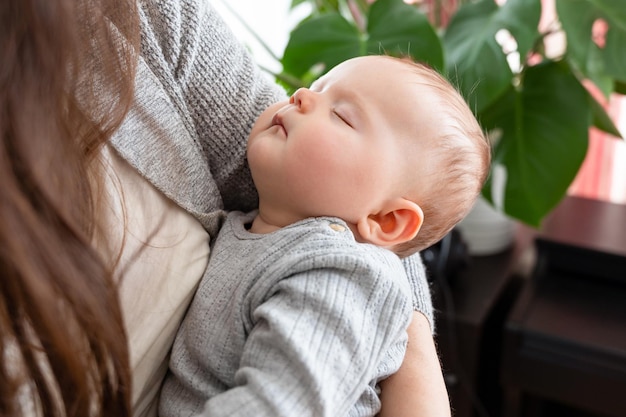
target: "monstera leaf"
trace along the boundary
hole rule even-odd
[[[560,20],[567,39],[568,56],[580,72],[589,78],[607,95],[614,90],[614,79],[626,83],[626,55],[623,50],[626,43],[626,7],[624,0],[557,0],[557,9]],[[608,27],[604,45],[597,45],[592,38],[592,30],[594,23],[600,20],[605,22]]]
[[[520,57],[525,57],[539,36],[537,29],[541,12],[541,0],[508,0],[501,8],[492,0],[482,0],[475,3],[466,3],[453,16],[446,30],[443,38],[446,62],[446,72],[449,79],[456,83],[477,112],[481,111],[511,87],[513,75],[505,54],[496,40],[496,34],[502,30],[506,30],[515,38]]]
[[[414,59],[428,64],[442,71],[443,67],[443,51],[440,39],[426,17],[415,8],[407,5],[402,0],[377,0],[371,7],[368,17],[366,49],[366,54],[374,54],[384,52],[396,56],[410,56]]]
[[[292,32],[281,61],[285,75],[302,78],[316,66],[322,65],[322,70],[314,75],[318,76],[343,61],[354,57],[371,54],[409,55],[415,59],[426,62],[437,68],[443,68],[443,53],[441,43],[433,28],[423,14],[413,7],[406,4],[401,0],[378,0],[369,9],[367,16],[367,25],[364,34],[352,23],[336,12],[330,12],[314,16],[301,22]]]
[[[492,202],[495,195],[502,195],[503,208],[506,213],[531,225],[538,226],[542,218],[562,199],[575,176],[586,154],[592,111],[588,94],[566,63],[562,62],[549,62],[529,68],[525,71],[523,84],[515,89],[512,85],[502,97],[483,113],[481,120],[485,128],[499,132],[493,155],[493,164],[496,169],[483,190],[483,194]],[[495,189],[495,176],[500,174],[504,170],[506,177],[504,189]]]

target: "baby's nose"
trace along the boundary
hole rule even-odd
[[[291,100],[292,104],[295,104],[300,110],[305,112],[310,111],[313,107],[316,93],[307,88],[300,88],[292,95]]]

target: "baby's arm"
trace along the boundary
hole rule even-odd
[[[269,287],[260,278],[248,298],[250,302],[249,317],[256,322],[249,333],[234,381],[236,386],[207,400],[202,415],[257,416],[298,416],[346,415],[354,407],[359,407],[358,416],[377,407],[369,401],[359,400],[370,391],[369,381],[374,381],[383,361],[388,361],[390,351],[404,335],[408,320],[401,319],[411,312],[406,288],[383,277],[393,265],[387,264],[374,265],[363,258],[347,253],[334,259],[323,255],[320,260],[305,259],[294,266],[301,271],[292,271],[288,277]],[[259,294],[268,294],[262,297],[260,305],[256,305]],[[402,274],[398,264],[395,274]],[[275,276],[272,270],[266,276]],[[372,384],[371,393],[376,396]]]
[[[379,417],[403,417],[407,416],[424,417],[436,416],[441,417],[450,417],[451,411],[448,396],[428,319],[419,312],[414,312],[412,321],[408,330],[409,338],[406,355],[401,367],[397,372],[381,382],[381,396],[382,406]]]

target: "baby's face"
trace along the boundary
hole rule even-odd
[[[261,213],[280,227],[306,217],[327,215],[340,217],[350,223],[355,223],[363,216],[377,213],[384,201],[402,194],[409,172],[418,175],[417,161],[420,150],[420,137],[433,134],[437,115],[429,108],[426,88],[417,83],[416,75],[403,64],[383,57],[370,56],[353,59],[340,64],[320,79],[309,89],[300,89],[286,102],[277,103],[266,110],[255,124],[248,141],[248,160],[256,186],[259,192]]]

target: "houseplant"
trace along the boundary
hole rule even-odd
[[[422,4],[410,5],[400,0],[294,0],[293,4],[310,3],[312,11],[290,34],[289,41],[280,60],[283,70],[276,77],[289,91],[307,85],[339,62],[359,55],[384,53],[407,56],[429,64],[458,86],[479,120],[492,139],[494,147],[492,173],[483,190],[484,197],[512,217],[537,227],[543,218],[564,196],[583,160],[587,149],[589,129],[592,125],[616,136],[620,134],[604,110],[583,85],[583,80],[591,80],[606,96],[613,92],[626,94],[626,11],[621,0],[556,0],[559,26],[540,33],[538,28],[542,5],[541,0],[509,0],[500,5],[493,0],[461,1],[445,26],[436,19],[428,18]],[[559,56],[547,56],[543,41],[556,29],[566,35],[566,46]],[[609,27],[602,46],[592,42],[592,28],[599,20]],[[500,36],[509,37],[509,46],[499,41]],[[432,0],[430,5],[441,6],[443,0]]]

